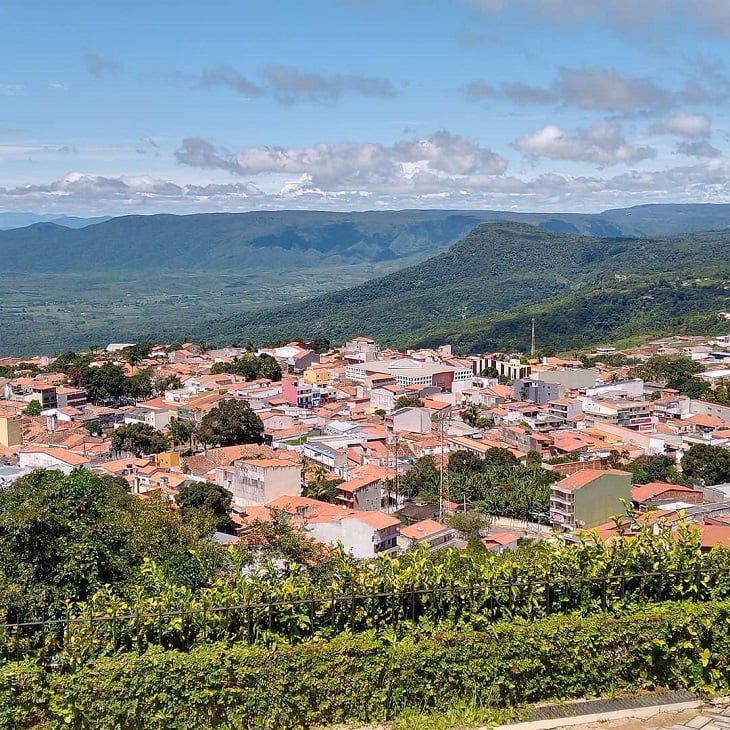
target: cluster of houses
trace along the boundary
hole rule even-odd
[[[675,524],[680,513],[697,525],[705,546],[730,543],[730,485],[714,485],[700,489],[660,483],[633,485],[631,473],[608,467],[607,463],[661,454],[680,462],[683,452],[697,442],[730,449],[730,407],[689,398],[660,384],[633,378],[629,368],[602,365],[599,357],[614,354],[613,347],[599,350],[595,367],[585,368],[579,360],[550,357],[538,359],[495,353],[456,358],[449,347],[401,352],[385,350],[368,337],[358,337],[323,355],[298,342],[261,351],[277,359],[283,371],[281,382],[211,372],[215,363],[231,363],[246,352],[237,348],[207,350],[189,342],[173,349],[157,344],[144,361],[133,366],[121,360],[119,344],[95,353],[95,365],[117,362],[130,374],[149,367],[156,381],[180,384],[140,403],[89,404],[84,388],[70,386],[66,375],[53,371],[53,358],[23,359],[40,367],[39,373],[18,372],[17,377],[0,378],[0,488],[36,467],[69,471],[81,467],[124,479],[141,499],[155,490],[173,497],[186,483],[206,481],[223,486],[233,494],[233,522],[239,535],[254,521],[270,519],[273,510],[284,510],[315,539],[332,545],[339,541],[357,558],[403,549],[413,542],[427,542],[432,549],[466,544],[462,536],[443,521],[445,511],[461,509],[443,493],[438,504],[408,502],[391,487],[419,458],[430,455],[441,470],[453,451],[467,451],[484,458],[492,448],[508,449],[521,462],[539,455],[543,467],[557,473],[542,535],[593,529],[611,539],[610,517],[622,512],[625,500],[647,519]],[[113,451],[110,433],[121,424],[144,423],[165,433],[174,418],[195,425],[213,408],[227,398],[246,401],[264,423],[264,443],[207,449],[193,441],[161,454],[137,456]],[[730,374],[730,338],[672,338],[621,353],[641,361],[655,354],[685,354],[705,366],[700,376],[715,386]],[[485,548],[499,552],[514,548],[527,525],[507,525],[498,520],[482,538]],[[303,496],[303,485],[316,475],[319,482],[333,481],[335,492],[330,502]],[[24,413],[33,399],[41,405],[39,416]],[[0,366],[19,367],[20,358],[3,358]]]

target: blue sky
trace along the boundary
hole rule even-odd
[[[582,211],[660,202],[730,202],[730,0],[294,0],[180,1],[70,2],[0,0],[0,210],[84,215],[300,208],[350,210],[418,207]]]

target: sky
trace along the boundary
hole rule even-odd
[[[646,203],[730,202],[730,0],[253,0],[126,0],[122,2],[0,0],[0,210],[89,216],[165,212],[180,213],[282,209],[351,210],[434,208],[591,212]]]

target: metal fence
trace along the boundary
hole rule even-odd
[[[239,605],[186,608],[109,615],[79,616],[0,624],[0,657],[9,660],[35,655],[50,664],[63,663],[68,656],[78,659],[121,651],[143,651],[152,645],[168,649],[188,650],[197,644],[220,641],[268,644],[276,641],[299,642],[318,637],[327,638],[342,632],[382,631],[408,627],[423,621],[435,625],[480,627],[497,620],[516,618],[535,620],[558,613],[619,613],[634,606],[667,601],[706,601],[730,598],[729,567],[719,567],[560,579],[442,586],[365,594],[321,596],[272,602],[255,602]]]

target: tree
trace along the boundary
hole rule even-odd
[[[152,559],[162,570],[166,578],[174,584],[187,586],[196,589],[207,585],[227,567],[225,549],[214,540],[214,525],[210,516],[202,513],[191,513],[185,520],[179,510],[166,494],[152,492],[144,500],[133,498],[128,501],[118,521],[125,534],[125,544],[133,558],[133,570],[129,583],[139,584],[138,566],[142,565],[144,558]]]
[[[261,443],[264,429],[262,420],[245,401],[233,399],[223,400],[218,406],[211,409],[202,419],[197,431],[198,437],[204,444],[226,446],[253,443]]]
[[[345,480],[335,476],[322,466],[310,467],[305,472],[305,476],[309,476],[303,491],[303,496],[322,501],[333,503],[337,495],[337,486]]]
[[[107,363],[101,367],[89,367],[84,371],[83,376],[88,398],[92,403],[99,403],[107,399],[113,399],[118,398],[124,395],[124,391],[126,379],[124,371],[120,366],[111,363]]]
[[[60,471],[39,469],[17,480],[6,489],[0,491],[0,562],[5,581],[1,604],[7,611],[8,620],[25,620],[63,614],[66,610],[65,602],[84,600],[104,584],[121,580],[129,571],[130,559],[123,530],[119,526],[119,517],[129,497],[121,488],[90,471],[77,469],[67,475]]]
[[[472,452],[464,450],[458,450],[449,454],[448,463],[448,467],[449,471],[453,471],[459,473],[464,473],[477,472],[481,471],[484,465],[482,458]]]
[[[455,512],[446,516],[443,520],[446,524],[459,532],[465,540],[478,535],[481,530],[489,527],[491,523],[490,517],[485,513],[473,510],[465,512]]]
[[[32,399],[34,400],[29,401],[27,406],[24,411],[24,414],[31,417],[40,415],[42,411],[42,407],[41,403],[36,399]]]
[[[463,422],[475,428],[480,416],[480,411],[478,405],[471,403],[461,411],[461,418]]]
[[[101,436],[103,432],[100,422],[98,420],[95,420],[84,423],[85,427],[89,434],[93,436]]]
[[[193,425],[191,422],[172,417],[168,425],[168,429],[173,445],[178,446],[189,444],[193,435],[195,430]]]
[[[112,436],[112,448],[117,451],[127,451],[137,455],[158,453],[169,450],[169,442],[163,434],[147,424],[134,423],[120,426],[115,430]]]
[[[719,447],[706,444],[693,444],[682,457],[681,463],[684,473],[692,482],[704,485],[714,485],[730,481],[730,451]]]
[[[248,352],[239,358],[235,358],[229,363],[220,362],[214,363],[210,370],[211,374],[227,373],[236,375],[244,378],[249,381],[261,378],[266,378],[276,382],[281,380],[282,374],[281,368],[276,360],[269,355],[264,353],[259,356]]]
[[[315,338],[308,344],[314,352],[320,354],[325,353],[329,351],[331,346],[330,340],[325,338]]]
[[[704,370],[704,366],[688,357],[681,355],[654,355],[642,365],[634,369],[634,374],[646,380],[664,382],[668,388],[676,389],[694,398],[698,398],[709,389],[709,384],[694,376]]]
[[[411,469],[399,478],[399,489],[401,493],[407,496],[413,496],[421,494],[433,495],[438,490],[438,486],[440,482],[440,473],[436,466],[433,456],[425,456],[416,460]]]
[[[132,366],[135,367],[140,364],[143,360],[149,356],[152,348],[152,343],[148,342],[143,342],[123,348],[121,352],[121,357]]]
[[[149,369],[144,369],[126,378],[124,383],[123,392],[124,395],[134,400],[141,400],[152,395],[153,390],[151,377],[151,373]]]
[[[635,460],[626,466],[633,474],[633,482],[636,484],[644,484],[657,481],[677,484],[681,484],[685,482],[677,468],[675,460],[671,457],[661,454]]]
[[[262,354],[259,358],[259,364],[258,373],[260,377],[269,379],[274,382],[279,382],[282,378],[282,371],[280,366],[276,359],[266,354]]]
[[[172,375],[164,377],[156,377],[152,379],[152,389],[154,393],[161,394],[168,390],[174,390],[182,388],[182,383],[177,375]]]
[[[237,549],[242,564],[260,566],[266,564],[271,565],[281,560],[296,564],[302,570],[309,572],[318,572],[333,559],[334,552],[332,548],[314,540],[306,535],[306,529],[294,524],[289,515],[281,510],[270,509],[270,520],[262,521],[254,520],[248,527]]]
[[[497,447],[491,447],[486,452],[483,460],[492,466],[504,466],[515,465],[519,463],[516,457],[508,449]]]
[[[394,410],[410,407],[416,408],[424,405],[422,400],[416,396],[412,395],[402,395],[396,399],[394,406]]]
[[[232,493],[219,485],[206,482],[194,481],[181,488],[175,499],[180,509],[184,519],[190,518],[191,513],[204,513],[213,519],[216,529],[224,531],[230,531],[232,526],[230,516],[232,505]]]

